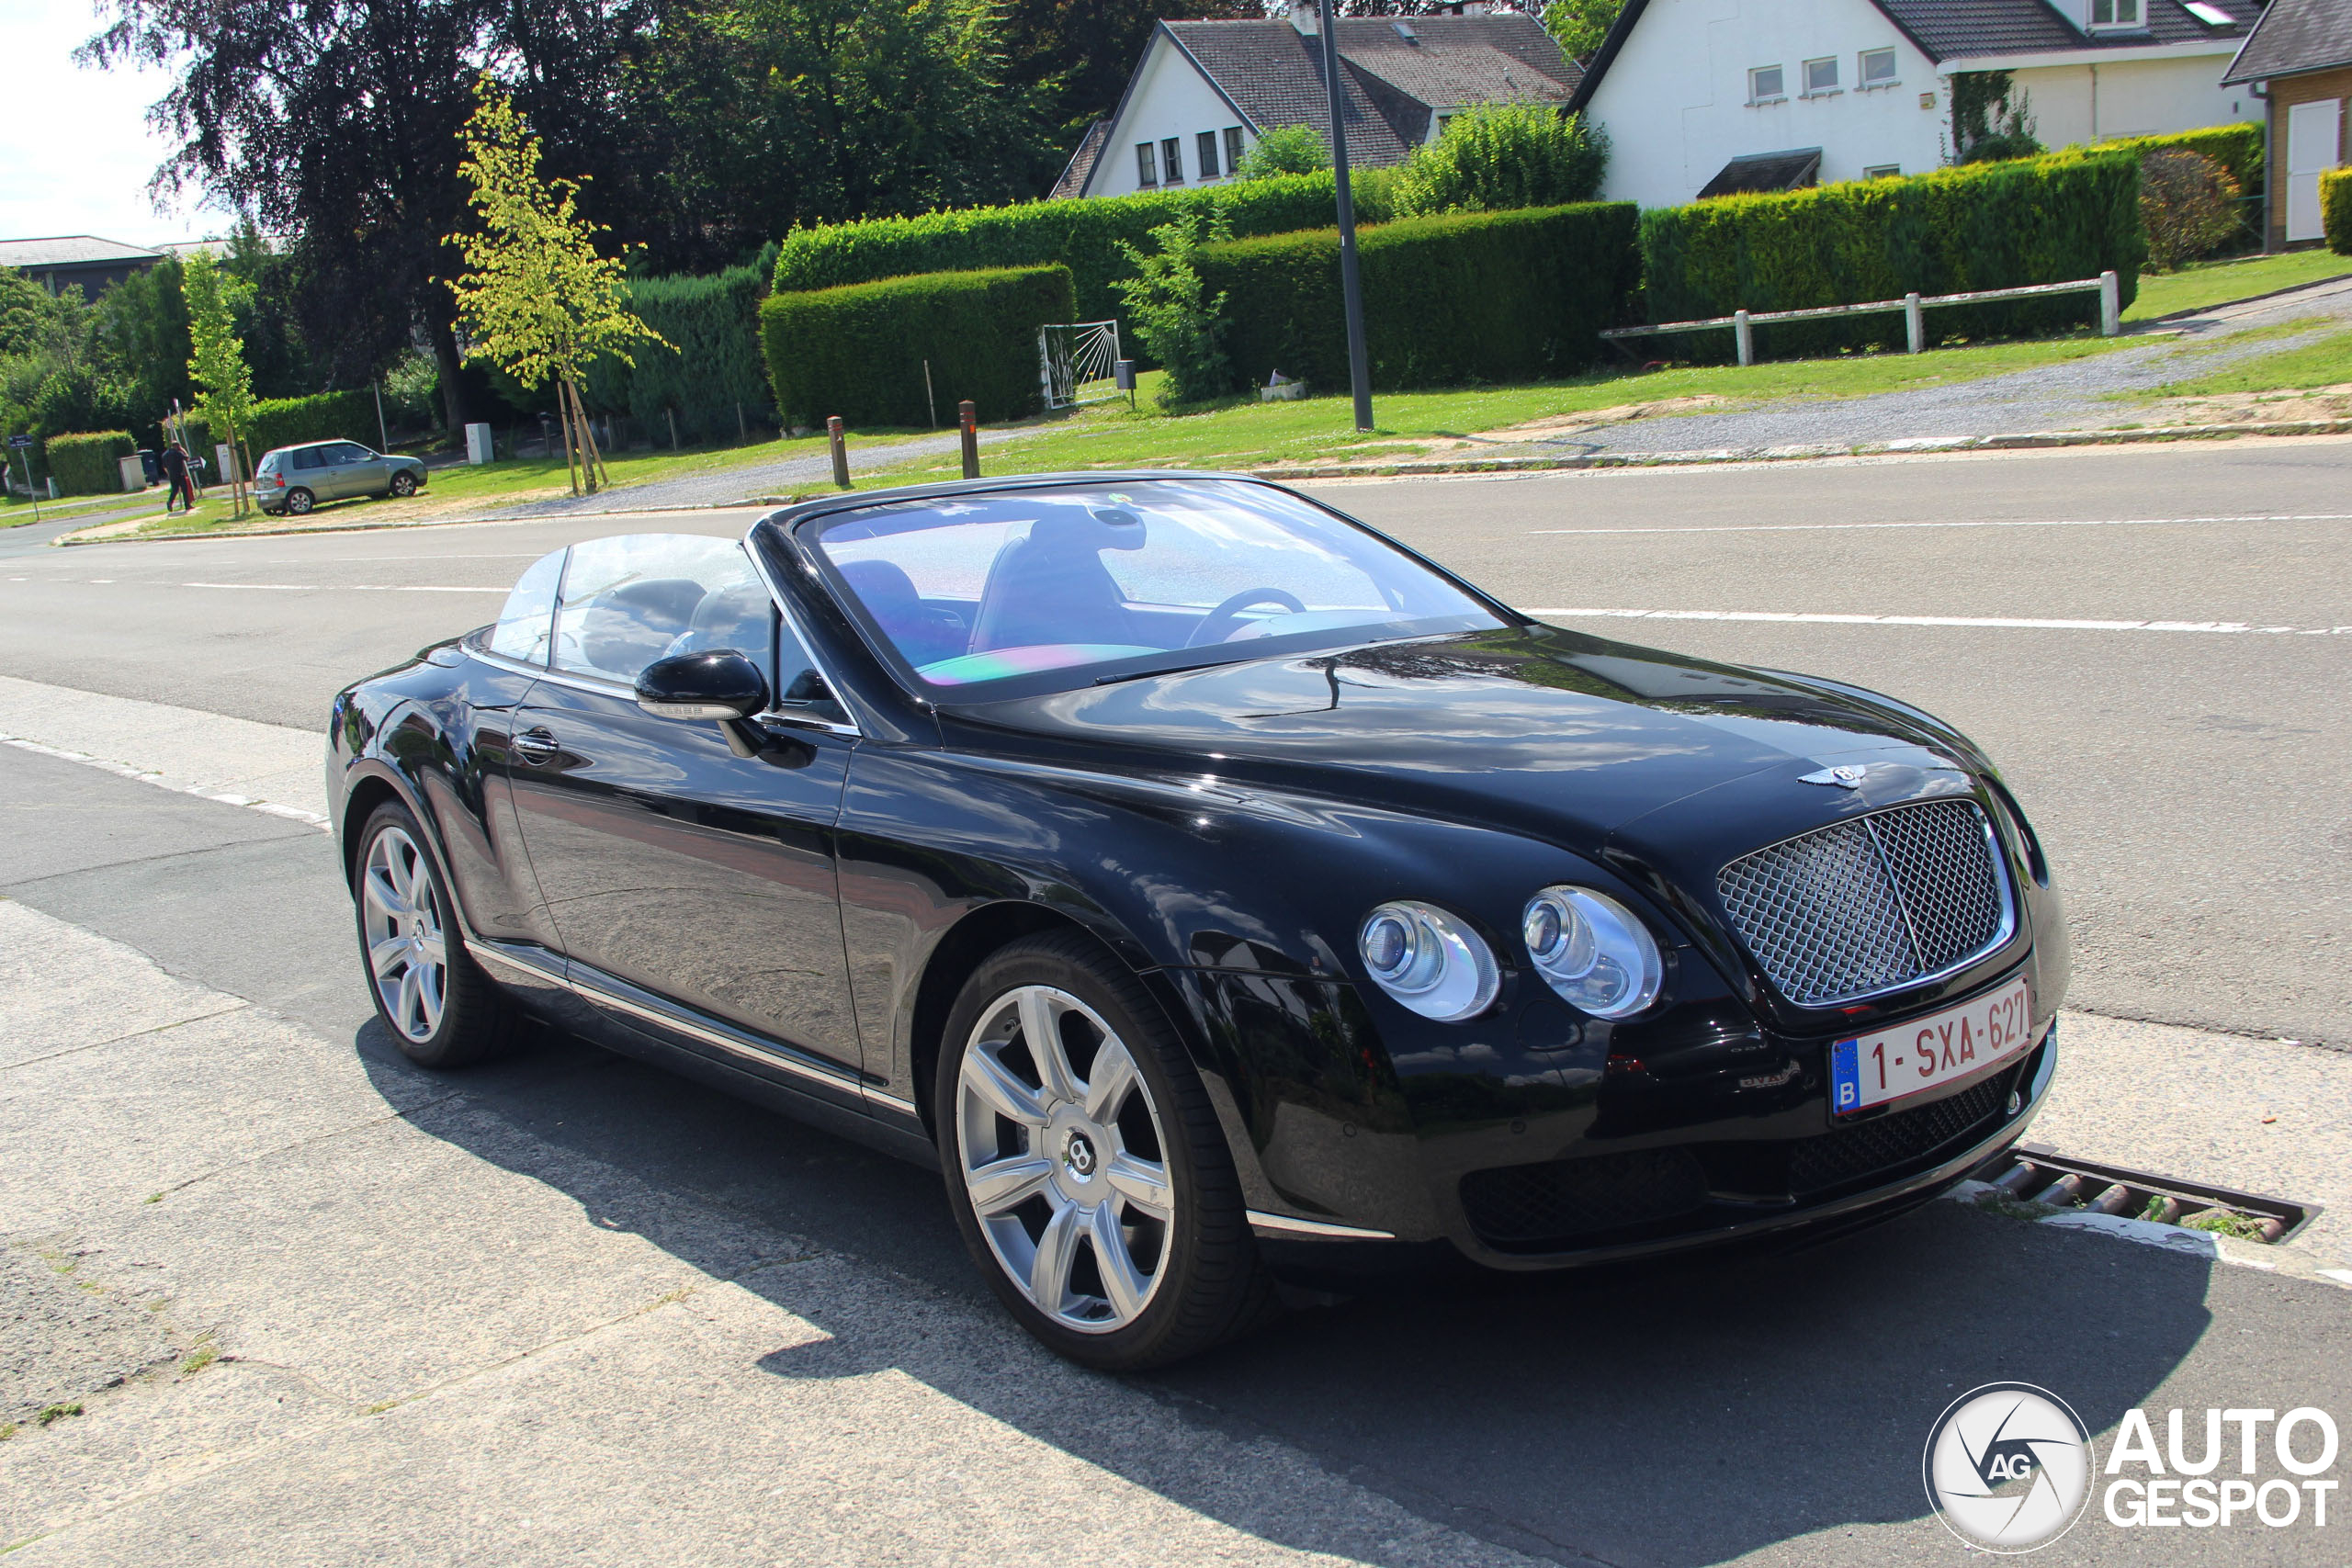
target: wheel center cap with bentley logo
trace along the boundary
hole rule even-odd
[[[1090,1177],[1095,1169],[1098,1157],[1092,1142],[1082,1133],[1074,1131],[1069,1134],[1064,1152],[1064,1160],[1069,1168],[1079,1177]]]

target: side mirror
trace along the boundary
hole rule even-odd
[[[684,720],[717,721],[736,756],[748,758],[760,754],[760,739],[746,721],[770,705],[767,682],[756,665],[739,650],[719,649],[673,656],[654,661],[642,671],[635,684],[635,697],[641,710],[658,717]]]

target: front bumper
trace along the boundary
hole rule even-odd
[[[1765,1053],[1786,1068],[1708,1073],[1704,1089],[1661,1089],[1618,1081],[1623,1056],[1544,1076],[1442,1074],[1442,1096],[1384,1062],[1347,987],[1194,974],[1213,1068],[1235,1092],[1227,1102],[1261,1249],[1276,1272],[1295,1282],[1341,1289],[1366,1277],[1469,1265],[1511,1272],[1565,1269],[1867,1224],[1933,1198],[2023,1135],[2048,1093],[2057,1057],[2055,1017],[2043,1013],[2037,1043],[2022,1055],[1864,1116],[1839,1122],[1828,1116],[1818,1064],[1826,1042],[1786,1043]],[[1287,1073],[1273,1087],[1253,1070],[1284,1039]]]

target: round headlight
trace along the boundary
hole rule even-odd
[[[1521,931],[1532,964],[1561,998],[1585,1012],[1605,1019],[1625,1018],[1643,1010],[1656,999],[1664,976],[1658,946],[1642,920],[1618,901],[1592,890],[1563,886],[1543,889],[1528,903]]]
[[[1484,1011],[1493,1003],[1499,987],[1499,972],[1490,949],[1465,923],[1429,905],[1401,901],[1381,905],[1368,916],[1360,932],[1360,951],[1372,979],[1405,1007],[1421,1015],[1442,1021],[1463,1021]]]

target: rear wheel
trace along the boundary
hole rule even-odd
[[[401,806],[388,803],[371,816],[363,830],[355,899],[361,953],[379,1015],[403,1054],[424,1066],[453,1067],[469,1065],[492,1054],[509,1036],[514,1014],[512,1005],[473,962],[455,931],[450,904],[413,817]]]
[[[418,488],[417,481],[413,474],[404,470],[393,475],[390,480],[390,492],[393,497],[404,499],[414,495]]]
[[[284,511],[294,515],[308,514],[312,509],[315,499],[311,491],[307,489],[297,487],[288,491],[284,502]]]
[[[1272,1307],[1271,1285],[1256,1253],[1228,1147],[1198,1076],[1157,1008],[1135,979],[1079,936],[1024,939],[993,955],[967,983],[951,1015],[933,1091],[949,1199],[969,1252],[1008,1309],[1035,1336],[1059,1353],[1092,1367],[1124,1371],[1165,1364],[1208,1348],[1257,1323]]]

